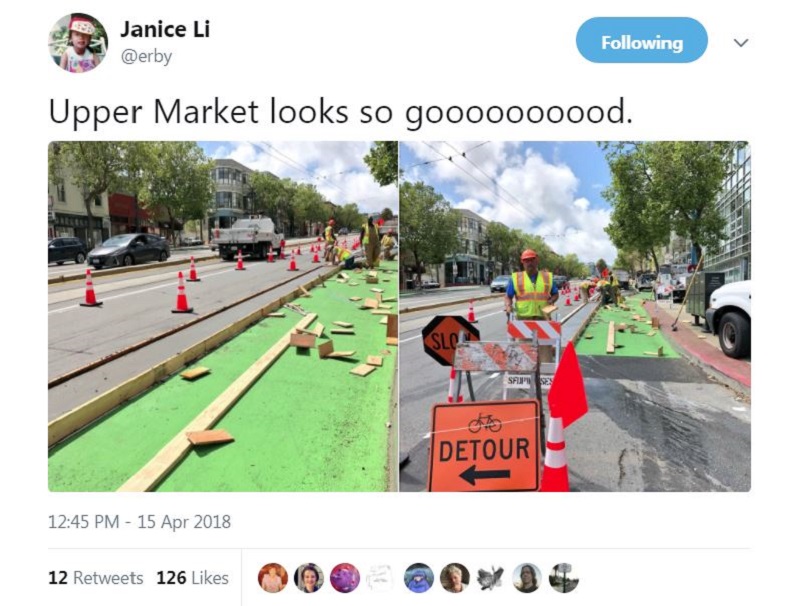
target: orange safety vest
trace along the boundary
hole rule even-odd
[[[548,272],[542,271],[538,272],[535,288],[527,273],[523,271],[512,274],[512,280],[516,301],[516,314],[519,319],[544,318],[543,308],[547,306],[552,288],[552,275]]]

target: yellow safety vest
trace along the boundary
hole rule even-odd
[[[325,239],[327,242],[331,242],[335,240],[333,236],[333,227],[328,225],[325,229],[324,235]]]
[[[364,236],[362,244],[365,245],[369,244],[370,240],[370,228],[368,223],[365,223],[362,227],[364,231]],[[372,230],[377,240],[378,234],[378,230],[373,223]]]
[[[346,249],[342,249],[339,256],[340,261],[344,261],[351,257],[352,253],[348,250]]]
[[[385,235],[381,243],[384,248],[392,247],[394,245],[394,241],[392,237],[387,235]]]
[[[542,310],[547,306],[552,288],[552,276],[549,272],[539,271],[535,287],[526,271],[513,273],[512,280],[516,301],[516,313],[518,318],[523,319],[527,318],[544,317]]]

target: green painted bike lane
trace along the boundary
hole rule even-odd
[[[643,300],[652,298],[642,294],[638,294],[625,299],[625,304],[629,309],[628,311],[612,306],[608,309],[604,306],[600,306],[576,344],[576,351],[579,355],[627,357],[655,357],[644,352],[657,352],[658,348],[662,347],[662,357],[678,358],[679,354],[673,349],[661,331],[670,329],[662,326],[653,336],[646,336],[653,330],[650,326],[651,319],[643,307]],[[629,326],[636,326],[636,333],[627,328],[624,332],[616,331],[615,336],[616,349],[614,354],[606,354],[609,321],[618,326],[623,323]],[[639,315],[640,321],[633,320],[633,315]]]
[[[382,268],[391,268],[393,273],[379,273],[379,284],[366,284],[360,274],[348,272],[355,286],[332,279],[311,291],[312,298],[297,298],[294,303],[317,315],[326,332],[319,343],[333,337],[336,350],[357,350],[353,360],[320,360],[315,349],[303,352],[291,346],[264,375],[214,427],[229,431],[236,441],[225,445],[195,448],[156,490],[163,491],[385,491],[389,481],[389,440],[392,391],[397,348],[385,346],[386,327],[368,310],[361,310],[348,298],[374,296],[370,288],[383,288],[385,297],[398,297],[397,263],[382,263]],[[212,373],[191,383],[175,375],[51,450],[49,461],[49,486],[52,491],[114,491],[145,464],[168,442],[301,319],[301,315],[284,308],[286,318],[267,318],[192,365],[209,367]],[[385,350],[384,364],[363,379],[348,372],[371,355],[380,355]],[[331,335],[334,320],[354,323],[355,335]]]

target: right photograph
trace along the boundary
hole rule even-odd
[[[422,141],[401,143],[399,217],[403,242],[400,252],[399,381],[399,485],[401,491],[678,492],[746,492],[751,487],[751,147],[744,141],[607,141],[585,142]]]

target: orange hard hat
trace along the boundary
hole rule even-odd
[[[332,218],[331,220],[329,220],[328,224],[332,226],[333,224],[334,226],[335,222]]]
[[[537,253],[531,249],[527,249],[521,253],[520,261],[524,261],[528,259],[537,259],[538,257]]]

